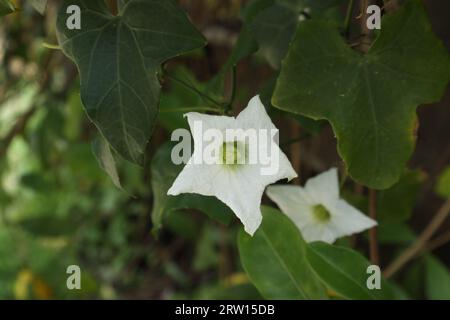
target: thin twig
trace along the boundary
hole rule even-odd
[[[450,211],[450,199],[448,199],[440,208],[427,226],[423,231],[417,240],[410,246],[388,266],[384,272],[384,277],[389,277],[396,273],[399,270],[420,252],[426,245],[428,241],[439,228],[449,215]]]
[[[438,248],[447,243],[450,242],[450,232],[446,232],[432,240],[429,241],[424,249],[424,250],[429,251],[433,251]]]
[[[379,255],[377,237],[377,227],[374,227],[369,230],[369,237],[370,255],[370,259],[373,264],[378,265],[379,265]],[[372,219],[375,220],[377,215],[376,212],[377,201],[376,200],[376,191],[373,189],[369,189],[369,214]]]

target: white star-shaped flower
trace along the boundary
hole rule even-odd
[[[246,232],[252,235],[260,225],[262,218],[260,209],[261,199],[266,186],[284,178],[292,179],[297,176],[288,159],[274,140],[274,132],[278,132],[257,95],[250,100],[248,105],[237,117],[219,116],[209,115],[192,112],[186,114],[193,137],[194,145],[194,151],[189,161],[177,177],[168,192],[169,195],[177,195],[183,193],[195,193],[207,196],[214,196],[229,206],[243,224]],[[206,132],[210,129],[215,130],[222,134],[223,139],[218,142],[216,138],[217,152],[208,161],[199,163],[199,159],[204,159],[206,150],[212,145],[205,143]],[[225,133],[231,130],[246,131],[249,136],[230,137]],[[250,139],[251,133],[256,133],[258,141]],[[209,134],[209,138],[216,135]]]
[[[376,221],[373,220],[340,198],[339,193],[339,187],[337,169],[333,168],[312,178],[307,181],[304,188],[298,186],[288,185],[276,185],[268,187],[266,193],[270,199],[274,201],[278,206],[295,224],[300,230],[305,240],[309,242],[321,240],[325,242],[332,243],[338,238],[344,236],[360,232],[377,225]]]

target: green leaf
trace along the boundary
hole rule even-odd
[[[144,152],[154,127],[158,110],[160,87],[157,76],[161,63],[171,58],[205,45],[205,40],[188,19],[172,0],[162,1],[151,0],[145,1],[131,0],[122,5],[118,16],[112,16],[102,0],[82,1],[65,0],[61,7],[57,22],[57,32],[59,43],[65,53],[77,64],[81,78],[81,98],[90,119],[94,122],[113,149],[125,158],[139,164],[143,164]],[[81,9],[81,29],[69,30],[66,26],[66,21],[69,16],[66,12],[67,5],[78,5]]]
[[[243,23],[240,33],[231,53],[219,72],[212,81],[215,90],[223,89],[225,75],[231,68],[237,65],[239,61],[253,54],[258,50],[268,63],[275,69],[279,69],[281,60],[286,54],[290,42],[298,25],[301,14],[306,8],[310,9],[309,15],[313,18],[317,18],[329,20],[331,15],[328,13],[336,6],[337,0],[324,0],[320,2],[312,0],[252,0],[243,8],[241,16]]]
[[[377,204],[377,219],[380,221],[389,221],[400,222],[409,219],[417,199],[421,186],[425,179],[425,174],[419,170],[407,170],[397,183],[391,187],[378,193]]]
[[[117,188],[122,189],[122,187],[115,160],[109,145],[107,141],[103,137],[99,136],[92,142],[92,149],[95,156],[100,166],[110,177],[112,181]]]
[[[349,248],[330,245],[322,242],[313,242],[308,245],[306,252],[306,256],[313,270],[325,285],[341,296],[348,299],[387,299],[392,298],[392,293],[388,285],[385,280],[381,279],[381,289],[368,290],[366,282],[370,274],[367,274],[367,267],[371,264],[361,254]]]
[[[414,130],[417,121],[415,111],[417,105],[438,101],[443,93],[450,76],[450,63],[447,51],[433,33],[422,4],[419,0],[411,0],[395,13],[383,16],[381,32],[365,55],[351,49],[341,37],[337,29],[322,21],[307,21],[300,24],[287,56],[284,61],[272,101],[277,108],[316,119],[325,119],[330,122],[338,141],[338,152],[345,161],[349,174],[358,182],[373,188],[382,189],[392,186],[403,173],[403,169],[413,150],[415,141]]]
[[[297,228],[286,216],[276,209],[262,206],[263,219],[262,224],[252,237],[243,230],[239,233],[238,242],[239,251],[242,264],[248,276],[264,298],[269,299],[319,299],[326,298],[324,289],[312,272],[305,257],[306,244]]]
[[[30,0],[31,5],[41,14],[44,14],[47,6],[47,0]]]
[[[409,226],[404,223],[394,222],[380,222],[377,228],[378,242],[380,244],[396,244],[403,245],[412,243],[416,238],[416,236]]]
[[[249,283],[235,284],[224,284],[225,281],[220,281],[220,283],[207,284],[202,286],[195,290],[193,294],[187,297],[181,297],[181,299],[202,300],[260,300],[262,299],[260,295],[257,291],[255,287]],[[179,297],[175,297],[175,299],[180,299]]]
[[[210,197],[193,194],[183,194],[176,196],[170,196],[166,193],[183,167],[183,164],[179,165],[175,165],[171,159],[171,150],[175,144],[168,142],[160,147],[152,160],[151,166],[152,186],[154,201],[152,213],[153,231],[156,232],[160,229],[165,215],[169,214],[171,211],[183,209],[197,209],[205,213],[212,218],[225,224],[229,224],[233,216],[232,211],[223,203],[215,197]]]
[[[248,31],[255,41],[259,51],[273,69],[280,69],[281,60],[285,57],[288,50],[289,45],[301,20],[307,18],[302,14],[304,10],[309,11],[308,16],[315,18],[323,17],[325,12],[332,7],[338,2],[334,0],[328,0],[319,2],[312,0],[278,0],[272,1],[256,0],[249,9],[245,12],[245,21],[243,29],[244,33]]]
[[[263,104],[266,108],[268,113],[271,118],[280,117],[290,117],[300,125],[300,127],[310,134],[316,134],[320,133],[326,121],[322,120],[320,121],[316,121],[310,118],[305,117],[300,115],[292,114],[276,108],[274,108],[271,101],[274,89],[276,84],[276,80],[279,74],[277,73],[265,82],[260,91],[259,95]]]
[[[252,0],[244,7],[242,17],[243,25],[236,44],[229,58],[222,68],[226,70],[235,65],[241,60],[259,50],[259,51],[273,69],[279,69],[281,60],[283,59],[287,52],[289,44],[300,21],[301,14],[305,9],[309,9],[309,15],[314,18],[322,18],[326,16],[325,12],[337,4],[337,0],[327,0],[319,2],[311,0]]]
[[[15,11],[15,9],[11,1],[7,0],[0,0],[0,17],[7,15]]]
[[[426,176],[424,172],[420,170],[411,170],[407,169],[401,177],[399,181],[388,189],[382,190],[377,193],[377,221],[384,224],[397,224],[410,218],[417,200],[418,195]],[[348,192],[347,190],[343,190],[342,194],[344,199],[345,199],[360,210],[364,212],[368,212],[368,200],[366,196]]]
[[[450,198],[450,166],[449,166],[442,172],[438,179],[438,181],[435,189],[437,193],[441,196],[445,198]]]
[[[212,268],[217,268],[220,261],[219,253],[217,249],[221,236],[220,230],[214,225],[205,225],[202,232],[199,236],[196,246],[195,255],[192,262],[192,266],[194,270],[199,271],[205,271]]]
[[[426,294],[429,299],[438,300],[450,300],[450,275],[449,271],[444,264],[443,264],[437,259],[432,256],[427,256],[425,260],[426,272],[426,279],[425,286]]]
[[[410,296],[414,299],[424,299],[425,275],[426,275],[425,262],[425,257],[421,257],[416,260],[411,262],[411,263],[405,270],[401,276],[400,283],[402,287],[408,294]]]

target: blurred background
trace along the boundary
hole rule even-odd
[[[241,227],[236,219],[227,227],[194,210],[170,212],[157,238],[152,232],[151,214],[153,203],[149,168],[142,169],[125,162],[118,164],[124,191],[116,188],[109,177],[99,166],[92,152],[91,142],[96,137],[96,130],[87,118],[80,101],[78,74],[75,65],[56,48],[55,23],[58,1],[50,1],[44,17],[35,11],[26,0],[18,0],[15,5],[22,10],[0,18],[0,299],[116,299],[147,299],[208,298],[259,299],[259,294],[249,282],[240,265],[236,244],[236,233]],[[382,264],[387,263],[395,252],[391,245],[408,245],[416,231],[422,230],[442,201],[431,191],[437,176],[450,161],[450,91],[448,90],[441,102],[419,108],[418,145],[409,166],[423,171],[424,182],[417,193],[411,224],[400,239],[385,237],[380,250]],[[209,42],[208,47],[169,62],[166,67],[188,79],[199,88],[216,74],[229,55],[241,28],[240,11],[247,1],[231,0],[179,0],[180,4]],[[332,166],[343,166],[336,153],[336,142],[329,126],[306,121],[280,120],[274,112],[273,118],[280,130],[281,145],[301,175],[295,183],[303,183],[308,178]],[[242,61],[237,70],[238,87],[235,114],[245,106],[250,97],[265,92],[275,71],[257,54]],[[424,0],[435,34],[450,48],[450,1]],[[411,297],[426,298],[426,283],[419,258],[397,277],[397,281],[403,284]],[[186,126],[181,117],[162,115],[149,147],[149,155],[153,155],[175,127]],[[182,107],[189,102],[189,97],[166,79],[163,83],[162,108]],[[82,273],[82,290],[66,290],[66,267],[74,264],[80,266]],[[450,236],[443,231],[438,235],[443,239],[433,253],[450,267],[450,245],[445,240]],[[362,252],[368,251],[365,237],[351,239]],[[363,195],[367,191],[347,180],[348,187]],[[450,230],[450,222],[441,229]]]

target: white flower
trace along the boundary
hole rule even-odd
[[[296,225],[300,230],[305,240],[309,242],[321,240],[325,242],[332,243],[338,238],[344,236],[363,231],[377,225],[376,221],[371,219],[339,197],[339,187],[337,169],[333,168],[314,177],[308,180],[304,188],[298,186],[288,185],[276,185],[268,187],[266,192],[269,198],[275,202],[279,207]]]
[[[243,224],[246,232],[252,235],[260,225],[262,218],[260,209],[261,199],[266,186],[284,178],[292,179],[297,176],[288,159],[274,141],[273,132],[278,131],[267,114],[258,96],[254,96],[250,101],[248,105],[236,118],[225,116],[215,116],[191,112],[186,114],[193,137],[194,143],[194,151],[189,161],[178,176],[168,191],[168,195],[177,195],[183,193],[195,193],[207,196],[214,196],[230,207]],[[199,163],[198,159],[205,158],[204,152],[208,147],[205,143],[204,134],[210,129],[214,129],[223,134],[223,140],[219,141],[219,146],[216,159],[213,163],[204,161]],[[259,133],[258,141],[241,137],[229,138],[225,132],[231,129]],[[259,160],[255,162],[248,161],[265,153],[269,153],[263,163]],[[198,129],[199,121],[205,131]],[[271,172],[266,169],[270,168],[277,168]]]

